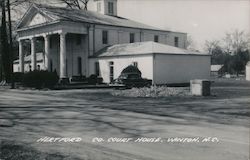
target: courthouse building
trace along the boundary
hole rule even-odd
[[[158,84],[175,83],[183,83],[195,78],[208,78],[210,74],[210,56],[208,55],[186,50],[187,33],[167,31],[118,16],[117,13],[117,0],[95,0],[95,11],[89,11],[42,5],[32,5],[25,14],[17,26],[17,30],[19,45],[19,59],[15,61],[14,68],[15,71],[26,72],[31,70],[42,69],[50,71],[56,70],[61,79],[67,79],[73,76],[81,75],[88,76],[95,74],[103,78],[105,83],[108,83],[119,76],[121,71],[129,65],[136,65],[141,71],[144,78],[152,79],[154,83]],[[36,53],[37,40],[42,39],[44,48],[43,53]],[[30,52],[26,58],[24,51],[24,41],[30,41]]]

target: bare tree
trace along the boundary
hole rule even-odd
[[[224,52],[221,46],[220,45],[220,41],[216,40],[211,40],[213,41],[206,41],[205,44],[205,49],[211,56],[211,63],[214,64],[224,64],[226,60],[227,56],[228,55],[224,54]]]
[[[9,45],[8,41],[8,37],[6,24],[6,1],[4,0],[2,0],[0,1],[1,3],[2,12],[1,17],[1,40],[0,38],[1,44],[1,65],[2,65],[5,78],[6,81],[9,82],[10,82],[11,77],[10,64]]]
[[[188,35],[187,38],[187,49],[193,51],[197,51],[196,45],[194,40],[193,40],[192,36]]]
[[[3,79],[3,71],[2,56],[2,52],[1,54],[2,50],[2,42],[1,44],[2,36],[2,32],[1,34],[2,28],[1,29],[2,19],[2,14],[0,14],[0,83]],[[0,0],[0,13],[2,13],[2,1]]]
[[[249,60],[249,47],[250,45],[249,36],[242,31],[236,30],[230,33],[226,33],[224,38],[220,41],[216,40],[212,41],[206,41],[205,45],[205,49],[211,54],[212,64],[224,64],[224,67],[226,72],[239,75],[244,69],[246,64]]]
[[[88,10],[88,5],[87,7],[89,0],[81,0],[84,5],[84,10]]]
[[[205,41],[205,50],[208,51],[209,54],[212,54],[215,49],[220,47],[220,41],[216,40],[211,40],[213,41]]]
[[[67,7],[71,8],[82,9],[83,9],[82,6],[84,6],[84,10],[86,10],[89,8],[87,6],[89,1],[91,0],[58,0],[61,2],[67,5]]]
[[[223,47],[226,52],[233,55],[243,51],[249,50],[250,46],[250,40],[248,35],[243,31],[236,30],[230,33],[226,33],[226,34],[223,40]]]

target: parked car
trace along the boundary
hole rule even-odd
[[[102,84],[103,80],[102,77],[97,77],[99,76],[93,74],[88,77],[82,75],[78,76],[72,76],[70,79],[70,83],[73,84],[90,84],[88,85]]]
[[[137,73],[122,73],[119,77],[111,82],[111,85],[124,86],[127,88],[138,87],[140,87],[151,86],[152,82],[152,80],[146,79],[141,77],[141,75]]]

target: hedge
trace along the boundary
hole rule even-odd
[[[23,77],[23,85],[27,87],[33,87],[38,89],[45,88],[52,88],[58,83],[59,77],[58,77],[56,72],[40,71],[39,71],[35,70],[37,71],[32,71],[24,74]]]

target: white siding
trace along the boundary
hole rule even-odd
[[[209,79],[210,77],[210,56],[188,55],[171,55],[155,54],[154,61],[154,83],[158,84],[177,83],[189,83],[190,80],[195,79]]]
[[[111,45],[118,44],[130,43],[130,33],[134,33],[135,35],[135,42],[155,41],[154,40],[154,36],[157,35],[159,36],[159,43],[166,44],[173,46],[174,46],[174,37],[178,37],[179,39],[179,47],[182,48],[186,48],[186,36],[188,36],[184,33],[173,32],[161,31],[148,30],[132,28],[118,27],[113,26],[95,25],[95,29],[92,28],[90,29],[94,31],[93,32],[91,31],[89,36],[90,36],[90,55],[92,55],[92,51],[93,49],[95,53],[96,52],[107,46]],[[102,31],[104,30],[108,31],[108,44],[103,44],[102,41]],[[94,38],[95,39],[91,38],[95,34]],[[95,43],[93,46],[93,41],[95,41]]]
[[[118,44],[129,43],[130,41],[130,33],[134,33],[135,35],[135,42],[140,42],[140,31],[139,29],[123,28],[118,27],[104,26],[96,25],[95,28],[94,32],[95,38],[94,37],[95,41],[94,50],[96,52],[105,47],[111,45]],[[108,44],[103,44],[102,41],[102,31],[104,30],[108,31]],[[93,42],[91,42],[92,44],[93,46]]]
[[[185,33],[174,32],[170,32],[167,37],[166,44],[173,46],[175,46],[175,37],[178,37],[179,41],[179,45],[177,46],[180,48],[184,48],[185,50],[187,46],[186,42],[187,44],[186,40],[187,42],[187,34]]]
[[[99,59],[100,69],[100,75],[103,79],[105,83],[109,83],[110,82],[109,71],[109,62],[113,61],[114,63],[114,79],[118,78],[123,69],[132,64],[132,62],[137,62],[139,70],[142,72],[142,77],[145,78],[152,79],[153,77],[153,62],[152,57],[151,55],[147,55],[145,56],[132,56],[134,57],[129,56],[119,57],[115,57],[103,58]],[[90,74],[95,74],[95,62],[98,60],[96,59],[90,59],[89,68]]]
[[[246,65],[246,80],[249,81],[250,81],[250,65],[248,65],[250,64]],[[248,63],[249,63],[249,62],[248,61]]]

